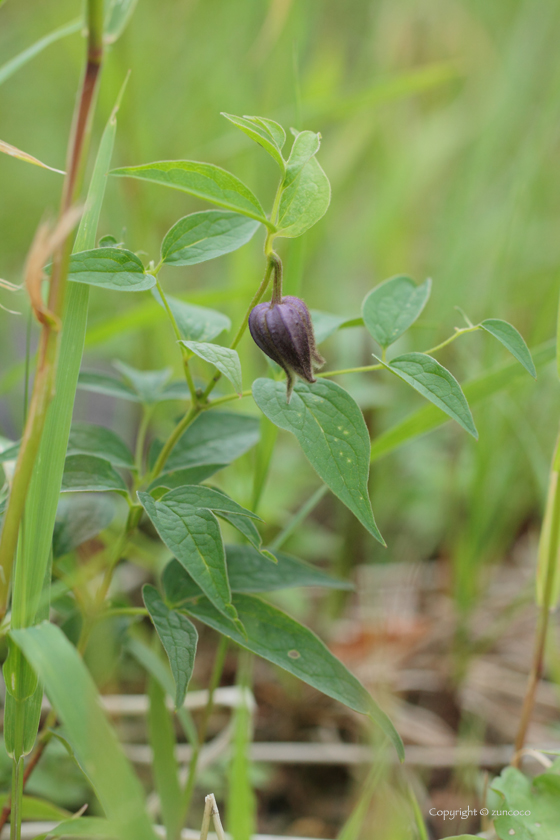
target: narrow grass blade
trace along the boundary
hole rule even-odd
[[[4,82],[42,51],[51,44],[69,35],[79,31],[83,25],[82,19],[80,18],[61,27],[48,34],[7,62],[0,67],[0,85]]]
[[[165,693],[157,680],[150,678],[148,690],[149,702],[148,725],[149,739],[153,754],[153,772],[155,787],[159,797],[161,814],[166,831],[166,837],[172,840],[177,837],[180,829],[182,806],[177,763],[175,755],[176,740],[169,712],[165,703]]]
[[[90,779],[107,817],[115,828],[117,837],[127,840],[154,840],[155,836],[145,811],[143,790],[123,753],[114,731],[109,724],[102,710],[98,694],[92,679],[77,651],[59,628],[46,622],[33,627],[12,631],[11,638],[21,649],[42,683],[66,730],[80,764]]]

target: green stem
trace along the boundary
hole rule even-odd
[[[425,351],[420,351],[425,354],[429,355],[445,347],[450,344],[454,341],[460,336],[464,334],[469,333],[476,331],[480,329],[479,325],[470,327],[462,328],[455,328],[454,334],[447,339],[441,343]]]
[[[341,375],[374,371],[378,370],[382,370],[384,366],[380,364],[365,366],[323,372],[315,374],[318,378],[324,378]]]
[[[24,760],[22,755],[19,759],[14,759],[12,773],[12,787],[11,808],[10,831],[10,840],[21,840],[22,807],[23,793]]]
[[[152,480],[160,474],[175,445],[184,432],[192,423],[203,409],[198,405],[192,405],[185,415],[175,428],[165,443],[150,473],[144,482],[150,484]]]
[[[222,676],[228,645],[228,639],[224,636],[220,636],[209,686],[208,700],[204,712],[199,732],[197,744],[194,748],[189,765],[188,775],[183,796],[183,815],[180,825],[185,824],[190,806],[196,778],[196,773],[199,757],[205,741],[209,722],[213,709],[215,691],[219,685]]]
[[[161,286],[158,279],[156,285],[160,295],[169,318],[172,324],[177,340],[180,344],[181,351],[183,360],[183,364],[185,376],[193,404],[198,403],[198,397],[190,369],[189,362],[189,356],[187,348],[182,343],[182,337],[178,325]],[[157,268],[158,271],[161,264]]]
[[[146,437],[153,411],[153,407],[144,406],[142,419],[139,428],[137,436],[135,452],[135,463],[138,476],[142,475],[143,470],[144,452]]]

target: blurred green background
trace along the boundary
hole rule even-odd
[[[532,347],[554,335],[560,258],[560,63],[558,56],[560,5],[556,0],[284,0],[141,0],[123,39],[107,53],[94,132],[96,142],[129,67],[132,73],[120,114],[114,161],[115,166],[178,158],[211,161],[234,171],[270,206],[275,186],[274,162],[220,116],[220,111],[268,116],[285,124],[323,132],[320,160],[332,182],[333,200],[327,216],[300,240],[281,243],[288,292],[300,292],[314,308],[356,317],[365,293],[396,272],[434,280],[433,296],[419,323],[396,349],[426,349],[463,323],[457,305],[473,320],[494,316],[512,321]],[[465,607],[484,580],[476,571],[506,556],[517,538],[540,517],[559,404],[554,372],[549,365],[536,384],[524,376],[513,389],[474,410],[481,441],[477,445],[451,424],[376,464],[371,482],[374,511],[389,548],[385,551],[352,528],[330,498],[290,545],[304,556],[326,558],[342,567],[358,561],[426,560],[440,554],[450,558],[458,601]],[[84,45],[78,33],[56,43],[0,87],[0,138],[61,169]],[[93,289],[85,368],[106,370],[116,356],[141,368],[181,364],[161,311],[148,295],[105,294]],[[61,176],[0,156],[0,277],[20,283],[25,255],[38,221],[59,202]],[[156,260],[163,234],[179,217],[199,207],[191,197],[151,185],[119,179],[109,184],[99,233],[124,237],[128,247]],[[167,289],[240,318],[263,269],[261,232],[241,252],[201,266],[164,269],[160,278]],[[82,11],[75,0],[7,0],[0,10],[0,64]],[[316,487],[316,478],[288,441],[281,438],[261,512],[272,534]],[[25,318],[0,312],[0,434],[17,438],[22,421],[21,361],[25,347]],[[358,399],[375,434],[422,404],[418,396],[384,376],[352,375],[341,381]],[[479,332],[452,345],[441,358],[461,382],[504,360],[506,350]],[[129,438],[138,419],[135,407],[80,394],[77,407],[78,418],[107,423]],[[369,363],[374,344],[360,329],[342,331],[323,348],[330,368]],[[250,458],[245,470],[226,480],[241,502],[250,495]],[[245,366],[245,380],[267,368],[261,355],[246,348],[253,360]],[[24,298],[0,292],[2,304],[23,311]],[[163,414],[155,425],[171,423]]]

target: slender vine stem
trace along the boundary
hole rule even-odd
[[[307,517],[326,494],[329,489],[327,485],[321,485],[301,508],[297,512],[286,526],[274,539],[267,547],[272,551],[279,550],[293,532]]]
[[[192,375],[190,370],[189,359],[189,354],[187,348],[181,343],[182,337],[179,327],[162,288],[158,280],[156,280],[156,286],[163,302],[166,311],[173,327],[177,340],[180,344],[181,351],[183,359],[183,364],[185,376],[193,404],[198,403],[198,397]],[[157,269],[159,272],[160,263]]]
[[[165,443],[155,462],[154,466],[147,479],[148,484],[156,477],[160,474],[175,445],[183,433],[192,423],[203,409],[196,404],[191,406],[185,415],[177,425]]]

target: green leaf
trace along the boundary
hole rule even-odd
[[[241,365],[237,351],[233,349],[214,344],[182,340],[181,343],[199,357],[213,365],[232,383],[237,393],[241,395],[243,389]]]
[[[360,409],[348,392],[335,383],[324,379],[311,385],[303,382],[296,383],[291,402],[287,404],[284,383],[265,379],[257,379],[253,384],[253,396],[259,408],[273,423],[295,435],[304,453],[322,480],[343,503],[347,506],[370,533],[384,545],[383,539],[375,523],[367,488],[370,452],[369,434]]]
[[[144,792],[123,753],[114,731],[109,724],[102,709],[99,697],[91,676],[76,650],[58,627],[45,621],[37,626],[11,631],[10,636],[22,650],[30,665],[34,668],[70,738],[79,762],[91,780],[97,796],[119,840],[154,840],[155,836],[144,808]]]
[[[0,85],[4,82],[42,51],[51,44],[69,35],[81,30],[83,26],[83,19],[80,17],[79,19],[66,24],[43,37],[13,58],[9,60],[0,67]]]
[[[155,588],[146,584],[143,588],[143,600],[162,644],[168,656],[176,687],[175,700],[175,705],[177,709],[183,705],[193,670],[198,639],[198,635],[195,626],[185,617],[168,608]]]
[[[515,812],[512,816],[507,815],[497,817],[494,821],[495,831],[500,840],[510,840],[512,833],[521,840],[560,840],[560,778],[556,768],[530,779],[514,767],[507,767],[502,771],[501,776],[493,781],[491,789],[501,795],[502,802],[497,809]]]
[[[177,325],[182,338],[186,340],[191,340],[203,342],[211,341],[222,332],[231,330],[231,321],[227,316],[215,310],[204,307],[186,303],[171,296],[166,295],[166,299]],[[165,309],[159,290],[154,289],[152,293],[157,302]]]
[[[173,724],[165,702],[165,692],[156,679],[150,678],[148,689],[149,702],[148,723],[149,742],[152,749],[152,766],[155,788],[160,800],[160,807],[167,838],[180,838],[182,812],[181,792],[178,775],[179,771],[175,753],[176,745],[176,738]]]
[[[337,316],[333,314],[316,310],[311,310],[310,312],[312,319],[316,344],[319,345],[331,336],[349,320],[345,317]]]
[[[86,492],[93,491],[98,492],[113,491],[125,496],[128,495],[125,482],[108,461],[91,455],[71,455],[66,458],[64,472],[62,480],[61,492]]]
[[[416,390],[432,403],[445,412],[477,440],[478,435],[467,400],[459,384],[452,374],[438,362],[430,356],[420,353],[409,353],[393,359],[388,365],[375,357],[381,364]]]
[[[21,816],[24,821],[56,821],[70,817],[70,812],[38,797],[24,795],[22,801],[22,807]],[[2,794],[0,797],[0,812],[9,802],[9,794]]]
[[[53,537],[53,556],[57,558],[69,553],[88,540],[96,536],[102,531],[109,526],[114,517],[115,507],[112,499],[96,494],[81,493],[64,494],[59,501]]]
[[[184,608],[189,614],[231,639],[241,646],[286,670],[323,693],[341,702],[358,712],[367,715],[379,725],[395,746],[400,758],[404,760],[404,749],[400,738],[387,715],[382,711],[362,685],[328,649],[314,633],[271,605],[251,595],[235,594],[233,601],[247,633],[246,640],[234,625],[220,614],[206,598],[186,604]]]
[[[270,226],[260,202],[247,186],[234,175],[215,165],[193,161],[162,161],[143,165],[112,170],[111,175],[131,177],[165,185],[188,193],[196,197],[214,204],[222,208],[236,212]]]
[[[136,393],[142,403],[151,404],[159,402],[164,391],[165,386],[171,376],[172,370],[168,368],[157,370],[139,370],[121,361],[115,361],[113,364]]]
[[[387,280],[376,287],[365,298],[362,307],[363,320],[368,331],[381,347],[386,348],[396,341],[418,318],[425,306],[429,298],[431,290],[431,280],[427,279],[422,285],[417,286],[411,278],[403,275],[398,275]]]
[[[164,473],[152,481],[148,488],[148,492],[154,495],[154,490],[174,489],[186,485],[198,484],[210,477],[223,468],[228,464],[204,464],[177,470]]]
[[[278,230],[278,236],[293,238],[300,236],[322,218],[326,212],[330,203],[331,191],[329,180],[321,167],[315,158],[311,158],[291,184],[283,191],[279,209]]]
[[[273,555],[277,562],[272,563],[253,547],[241,545],[226,545],[226,558],[229,582],[232,592],[250,593],[267,592],[284,589],[304,587],[319,587],[332,589],[351,590],[355,587],[349,582],[335,578],[318,569],[291,556],[274,550]],[[174,559],[165,568],[162,579],[167,600],[176,606],[187,598],[197,597],[202,593],[184,568]]]
[[[252,116],[254,117],[245,117],[260,125],[268,131],[279,149],[282,150],[286,140],[286,133],[283,127],[278,123],[270,119],[262,117]]]
[[[236,513],[252,517],[256,516],[222,494],[209,488],[195,485],[177,488],[156,501],[148,493],[138,493],[138,497],[146,512],[164,543],[186,569],[215,606],[227,617],[235,620],[237,615],[231,603],[231,594],[227,574],[223,542],[218,522],[213,511]]]
[[[285,163],[281,153],[281,149],[285,140],[285,134],[282,128],[278,124],[274,123],[275,129],[271,130],[271,126],[266,124],[273,121],[264,121],[260,118],[247,116],[239,117],[222,111],[222,115],[230,122],[237,127],[258,144],[265,149],[278,164],[283,173],[285,169]],[[277,140],[281,139],[280,131],[283,135],[283,140],[279,146]]]
[[[480,327],[492,335],[506,347],[506,348],[535,379],[536,377],[536,371],[531,354],[527,345],[520,333],[508,322],[498,319],[487,319],[480,324]]]
[[[45,840],[50,837],[75,837],[110,838],[117,840],[115,829],[108,820],[98,817],[85,817],[74,818],[68,819],[49,829],[47,833],[38,836],[33,840]]]
[[[372,443],[371,460],[375,461],[395,451],[407,443],[444,425],[449,419],[448,415],[433,405],[429,405],[419,409],[394,426],[379,435]],[[517,362],[507,362],[467,382],[463,389],[466,397],[472,406],[504,390],[517,381],[521,374]],[[555,357],[555,340],[550,340],[533,349],[532,355],[537,369],[549,364]]]
[[[164,263],[178,266],[196,264],[219,257],[236,250],[249,242],[259,226],[258,222],[230,211],[220,210],[209,210],[191,214],[179,220],[166,234],[161,247],[161,257]]]
[[[114,377],[102,373],[81,371],[79,375],[77,387],[82,390],[105,395],[136,402],[141,402],[136,392],[130,387]]]
[[[156,282],[155,277],[145,272],[141,260],[134,254],[126,249],[118,248],[98,248],[73,254],[70,259],[68,279],[74,282],[120,291],[130,292],[143,291],[152,288]]]
[[[231,412],[212,411],[199,416],[180,438],[167,461],[166,470],[170,471],[203,464],[228,464],[242,456],[258,442],[260,433],[259,418]],[[153,454],[157,457],[158,451]]]
[[[286,167],[286,172],[282,188],[286,189],[295,179],[300,173],[304,167],[319,150],[320,146],[320,135],[310,131],[301,131],[295,138]]]
[[[132,15],[137,4],[137,0],[105,0],[104,42],[107,44],[112,44],[120,37]]]
[[[71,428],[67,451],[68,455],[81,454],[89,454],[98,456],[110,461],[113,466],[129,469],[134,469],[134,458],[128,447],[119,436],[107,428],[85,423],[74,423]]]

